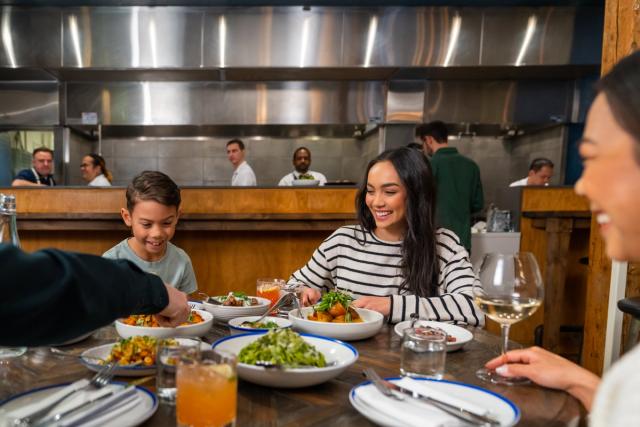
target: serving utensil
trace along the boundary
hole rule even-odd
[[[407,397],[432,405],[446,413],[466,422],[473,425],[482,426],[500,426],[500,422],[492,417],[487,415],[478,414],[463,408],[426,395],[420,394],[402,387],[392,382],[382,379],[373,368],[365,368],[363,372],[366,378],[370,380],[379,392],[386,396],[402,402]]]
[[[288,367],[281,364],[276,363],[268,361],[264,361],[260,360],[255,362],[254,365],[263,367],[269,369],[288,369],[311,368],[317,368],[317,366],[311,365],[300,365],[293,367]],[[336,365],[336,361],[326,363],[324,367],[331,367]]]
[[[298,301],[295,294],[291,293],[285,293],[276,303],[273,307],[268,310],[260,317],[256,320],[251,323],[256,324],[260,322],[265,318],[272,313],[277,313],[277,310],[284,305],[287,299],[293,297],[295,302],[296,307],[299,311],[300,307]]]
[[[215,305],[223,305],[223,303],[203,292],[200,291],[196,293],[196,296],[202,298],[202,302],[204,302]]]

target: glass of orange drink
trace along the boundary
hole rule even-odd
[[[280,297],[282,287],[286,284],[285,280],[281,279],[268,278],[270,279],[258,279],[256,288],[258,297],[269,299],[271,302],[270,306],[273,307]]]
[[[198,360],[189,359],[181,361],[178,366],[176,375],[177,391],[176,404],[177,422],[178,426],[203,427],[220,427],[235,426],[237,402],[237,387],[236,358],[233,354],[210,350],[201,352]]]

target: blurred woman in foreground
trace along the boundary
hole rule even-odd
[[[598,94],[588,114],[584,133],[580,148],[580,154],[584,162],[584,172],[575,187],[577,193],[585,196],[590,200],[592,213],[596,216],[605,243],[608,257],[620,260],[640,261],[640,222],[637,217],[640,210],[640,52],[636,52],[623,60],[598,83]],[[640,418],[640,346],[636,346],[609,370],[602,381],[594,374],[554,354],[539,348],[512,351],[487,363],[487,368],[496,370],[504,376],[524,376],[543,386],[564,390],[580,400],[591,413],[590,424],[594,426],[625,426],[638,425]]]

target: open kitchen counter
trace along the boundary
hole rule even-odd
[[[249,189],[188,187],[182,189],[182,215],[172,242],[186,251],[192,259],[200,290],[212,294],[219,294],[234,290],[255,294],[255,280],[260,277],[275,277],[288,278],[291,273],[306,263],[317,246],[336,229],[342,225],[355,223],[354,188],[253,188]],[[3,188],[0,192],[17,195],[18,226],[23,248],[30,251],[51,247],[100,255],[130,234],[120,216],[120,209],[126,205],[125,188],[58,187],[54,188]]]

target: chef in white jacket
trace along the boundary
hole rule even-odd
[[[300,147],[293,152],[293,159],[294,171],[284,176],[280,181],[278,185],[281,186],[292,186],[294,180],[300,179],[301,175],[305,175],[308,177],[313,177],[313,179],[319,181],[319,185],[324,185],[328,179],[321,173],[309,170],[311,163],[311,154],[309,149],[305,147]]]
[[[231,186],[256,186],[257,184],[255,173],[245,160],[245,144],[239,139],[231,139],[226,145],[227,156],[234,168],[234,170],[231,181]]]

